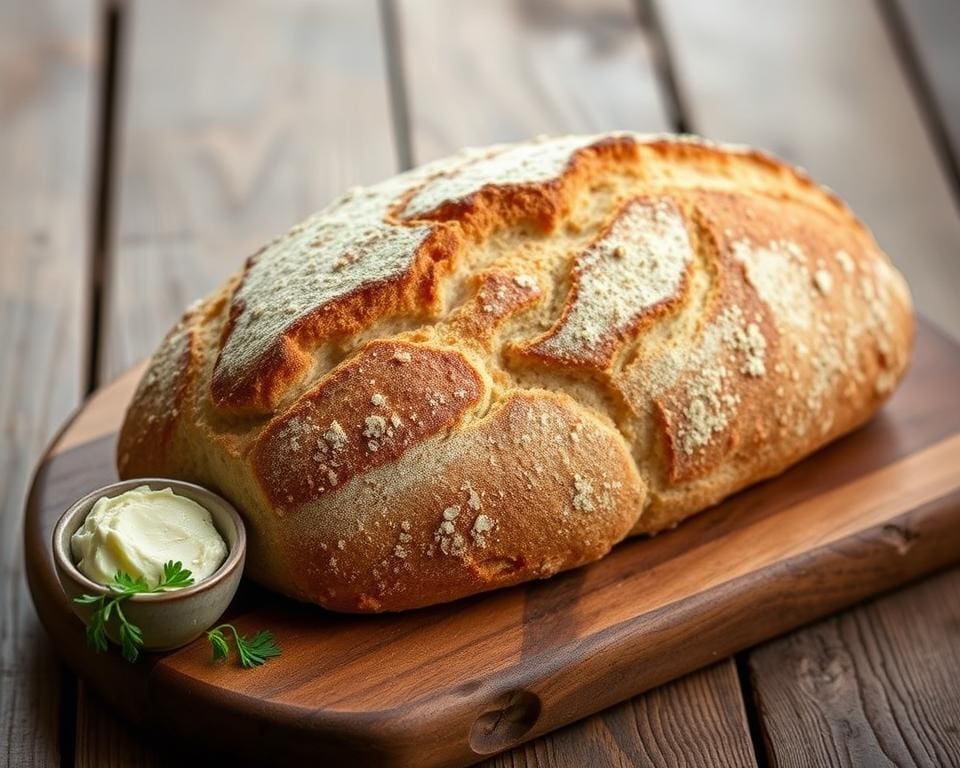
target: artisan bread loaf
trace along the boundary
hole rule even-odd
[[[600,558],[627,535],[658,532],[793,463],[868,419],[896,386],[907,364],[913,332],[911,301],[904,281],[847,206],[799,172],[759,152],[689,138],[616,134],[556,138],[471,150],[346,195],[261,249],[222,288],[189,309],[153,357],[127,413],[117,449],[121,477],[166,476],[199,482],[220,491],[237,505],[248,523],[249,574],[286,595],[341,611],[400,611],[557,573]]]

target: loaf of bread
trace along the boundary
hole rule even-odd
[[[864,227],[838,198],[791,167],[753,150],[680,137],[615,134],[547,139],[471,150],[346,195],[258,251],[222,288],[187,310],[153,357],[127,413],[117,449],[121,477],[169,476],[206,484],[235,502],[247,521],[249,574],[260,583],[287,595],[340,611],[396,611],[445,601],[552,574],[598,559],[627,536],[661,531],[752,483],[772,476],[868,419],[897,385],[908,362],[914,326],[908,288]]]

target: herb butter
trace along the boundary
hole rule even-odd
[[[170,561],[179,562],[192,573],[194,584],[214,573],[227,556],[227,546],[214,525],[209,511],[193,500],[173,493],[172,489],[154,490],[145,485],[112,497],[103,497],[96,502],[82,525],[71,537],[71,549],[79,570],[96,583],[109,584],[118,571],[143,579],[151,586],[156,586],[162,578],[164,564]]]

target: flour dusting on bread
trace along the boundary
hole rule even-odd
[[[747,281],[755,288],[764,300],[774,308],[778,319],[802,329],[807,329],[811,324],[813,308],[809,290],[810,277],[805,253],[797,243],[788,240],[774,241],[761,246],[741,239],[733,244],[734,257],[745,266]]]
[[[388,183],[368,190],[355,192],[348,198],[296,226],[254,256],[233,299],[235,318],[220,355],[218,365],[224,378],[240,377],[277,343],[283,334],[306,316],[363,287],[396,279],[409,270],[417,252],[430,232],[430,227],[406,227],[385,224],[387,209],[398,191],[395,184]]]
[[[532,353],[549,356],[561,362],[591,363],[605,367],[616,350],[616,345],[653,310],[677,297],[693,255],[684,217],[670,199],[639,199],[629,202],[617,215],[608,231],[585,251],[577,256],[573,274],[574,285],[563,316],[547,334],[528,348]]]
[[[597,136],[569,136],[557,139],[518,145],[503,145],[492,148],[484,155],[449,172],[443,173],[428,181],[416,192],[403,209],[403,218],[410,219],[429,213],[447,203],[464,199],[489,186],[525,185],[549,182],[558,178],[568,165],[575,152],[596,142]]]

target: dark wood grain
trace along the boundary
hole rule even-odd
[[[21,529],[24,494],[32,467],[52,434],[80,398],[83,377],[85,264],[88,238],[87,199],[90,177],[96,57],[94,4],[72,0],[39,0],[28,4],[0,3],[0,337],[0,422],[4,427],[0,446],[0,763],[13,766],[58,765],[59,665],[39,625],[24,584]]]
[[[748,733],[734,663],[728,659],[714,666],[692,674],[578,722],[490,760],[485,766],[501,768],[580,768],[584,766],[685,766],[709,768],[732,766],[743,768],[756,764]]]
[[[773,766],[960,766],[960,568],[946,573],[770,643],[751,653],[750,667]]]
[[[552,579],[425,610],[382,616],[335,615],[246,587],[233,607],[232,620],[245,632],[271,626],[283,645],[285,655],[256,671],[213,665],[205,641],[131,667],[116,654],[92,654],[56,582],[47,542],[55,519],[70,499],[113,478],[114,433],[139,374],[136,369],[90,401],[49,453],[31,491],[26,526],[28,576],[39,613],[61,653],[118,711],[191,740],[281,761],[350,759],[392,764],[462,764],[518,744],[724,658],[730,654],[957,560],[960,552],[960,394],[952,384],[960,377],[960,349],[922,324],[911,371],[899,393],[870,425],[808,458],[777,479],[752,488],[666,534],[624,543],[599,562]]]
[[[121,723],[98,697],[89,693],[82,681],[79,687],[79,701],[76,728],[76,766],[90,765],[99,768],[170,768],[192,764],[184,756],[158,745],[156,735],[152,738]]]
[[[955,294],[960,281],[960,222],[948,184],[874,1],[792,0],[772,4],[763,0],[736,0],[724,3],[701,3],[696,0],[657,1],[691,128],[712,138],[754,144],[809,169],[814,178],[836,189],[873,230],[879,242],[907,276],[919,309],[942,327],[960,339],[960,312]]]

